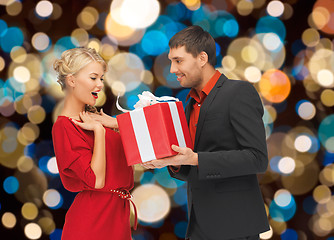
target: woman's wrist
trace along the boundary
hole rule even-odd
[[[98,124],[94,127],[94,131],[93,129],[94,133],[105,133],[105,128],[101,125],[103,124]]]

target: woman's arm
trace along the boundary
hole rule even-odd
[[[86,130],[94,131],[94,146],[93,153],[91,161],[91,168],[96,176],[95,187],[96,189],[100,189],[104,187],[105,183],[106,162],[105,143],[105,130],[101,123],[98,122],[93,119],[85,112],[81,112],[79,115],[82,121],[83,122],[79,122],[72,120],[77,125]]]
[[[91,118],[100,123],[104,126],[109,128],[114,129],[114,130],[119,128],[118,126],[117,119],[108,115],[104,113],[102,109],[101,109],[99,114],[93,113],[88,113]]]

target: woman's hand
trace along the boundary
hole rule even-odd
[[[100,114],[88,113],[91,118],[100,123],[104,126],[112,129],[116,129],[120,128],[118,126],[117,119],[108,115],[104,113],[102,109],[100,110]]]
[[[79,116],[82,121],[83,122],[81,122],[71,119],[75,124],[86,130],[93,131],[97,131],[103,129],[104,131],[104,129],[101,123],[92,118],[87,112],[81,112],[80,111]]]

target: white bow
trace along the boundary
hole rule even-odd
[[[152,93],[148,91],[141,92],[143,93],[138,95],[139,99],[139,100],[134,106],[135,109],[139,109],[148,106],[153,105],[160,102],[173,101],[179,101],[179,99],[177,98],[172,97],[168,96],[157,97],[152,94]],[[125,112],[129,112],[130,110],[123,109],[119,104],[118,100],[119,100],[120,95],[118,95],[116,105],[117,109],[125,113]]]

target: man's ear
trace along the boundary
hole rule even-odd
[[[75,77],[71,74],[70,74],[66,77],[67,85],[71,87],[75,87]]]
[[[201,67],[203,67],[208,61],[208,54],[205,52],[203,51],[199,53],[199,56],[198,56]]]

